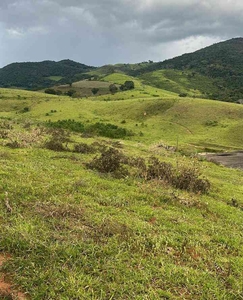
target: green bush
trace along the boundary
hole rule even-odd
[[[149,163],[147,173],[147,180],[156,179],[163,180],[169,183],[172,183],[174,175],[173,174],[173,166],[169,163],[164,162],[160,162],[157,158],[153,157],[151,157],[149,161]]]
[[[74,148],[73,152],[77,153],[81,153],[86,154],[87,152],[87,154],[91,153],[95,153],[96,151],[95,147],[91,146],[93,145],[88,145],[84,143],[78,143],[80,144],[76,144],[74,147]]]
[[[57,140],[56,141],[53,137],[52,139],[46,142],[45,144],[45,148],[53,151],[59,151],[57,152],[61,151],[60,152],[68,150],[63,146],[63,145],[61,141]]]
[[[99,122],[92,125],[88,126],[85,130],[86,133],[90,133],[95,135],[102,136],[110,138],[124,138],[124,137],[133,135],[132,132],[125,129],[109,123],[99,123]]]
[[[84,132],[84,124],[80,122],[78,122],[74,120],[69,119],[67,120],[59,120],[56,122],[52,122],[50,121],[46,123],[47,127],[54,128],[65,129],[76,132]]]
[[[72,120],[68,119],[70,120],[60,120],[56,122],[47,121],[46,125],[47,127],[52,128],[59,128],[69,130],[75,132],[79,132],[85,134],[85,136],[90,136],[94,135],[106,137],[111,138],[123,138],[128,136],[132,136],[133,134],[132,132],[128,130],[109,123],[102,123],[98,122],[94,124],[88,125],[84,125],[83,123]]]
[[[46,95],[47,94],[51,94],[56,95],[56,92],[53,88],[49,88],[45,90]]]
[[[102,173],[111,173],[116,177],[124,177],[128,175],[128,171],[126,170],[122,164],[123,158],[124,160],[124,155],[119,151],[113,148],[109,148],[104,150],[99,157],[95,157],[88,165],[87,163],[87,167],[91,169],[94,169]]]

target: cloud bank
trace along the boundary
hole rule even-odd
[[[163,60],[186,52],[190,52],[215,42],[234,37],[243,36],[243,2],[239,0],[141,0],[134,1],[128,0],[29,0],[1,0],[0,5],[0,66],[16,61],[38,61],[47,59],[56,60],[68,58],[91,65],[100,65],[121,62],[137,62],[147,60]]]

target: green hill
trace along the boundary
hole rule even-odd
[[[177,94],[143,84],[139,79],[123,74],[114,73],[104,77],[104,81],[120,84],[127,80],[134,80],[135,90],[83,99],[12,89],[0,89],[0,275],[1,281],[0,298],[7,299],[17,298],[17,290],[26,293],[26,299],[175,299],[241,299],[243,287],[242,266],[243,179],[242,170],[226,168],[198,157],[197,152],[211,150],[226,150],[243,149],[243,106],[223,102],[185,97],[181,98]],[[12,283],[12,292],[2,290],[8,283]]]
[[[96,68],[88,66],[69,60],[63,60],[58,62],[50,61],[37,62],[15,63],[9,65],[1,69],[0,70],[0,87],[14,87],[26,89],[39,89],[52,86],[56,82],[63,83],[67,82],[71,82],[74,80],[82,79],[83,75],[82,74]]]
[[[200,50],[164,61],[155,63],[151,61],[134,64],[123,64],[107,65],[97,68],[78,63],[68,60],[64,60],[59,62],[47,61],[36,63],[15,63],[0,69],[0,87],[15,87],[35,90],[72,83],[87,79],[97,80],[101,80],[105,77],[112,74],[124,74],[141,79],[143,83],[149,85],[185,96],[186,95],[190,96],[220,100],[231,102],[235,102],[243,98],[243,38],[236,38],[224,42],[218,43]],[[90,94],[90,90],[79,95]]]
[[[186,81],[189,75],[191,83],[190,89],[192,85],[201,92],[205,92],[205,88],[200,86],[201,77],[203,76],[209,83],[208,97],[228,101],[236,101],[243,98],[243,49],[243,38],[236,38],[224,42],[218,43],[195,52],[187,54],[157,63],[149,64],[145,67],[130,72],[131,75],[136,76],[140,76],[145,79],[148,83],[152,81],[149,77],[154,77],[154,71],[161,70],[179,70],[184,72]],[[155,82],[156,86],[165,86],[160,82],[164,80],[162,76],[161,81]]]

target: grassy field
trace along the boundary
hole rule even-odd
[[[151,87],[135,80],[135,90],[84,99],[54,96],[24,91],[1,89],[0,96],[0,255],[8,255],[7,259],[0,269],[0,279],[4,273],[6,281],[13,283],[13,290],[23,291],[29,299],[231,299],[242,299],[243,291],[243,243],[242,239],[243,209],[243,174],[241,170],[226,168],[197,158],[196,152],[211,150],[230,150],[243,148],[243,106],[215,101],[189,98],[179,98],[176,94]],[[190,174],[198,174],[201,179],[210,181],[210,189],[206,193],[177,187],[174,182],[160,178],[148,179],[149,159],[152,155],[156,157],[174,172],[173,177]],[[119,173],[111,171],[103,172],[89,166],[110,148],[123,154],[123,162]],[[112,124],[111,128],[123,133],[125,137],[118,139],[107,138],[103,131],[89,132],[93,125],[100,127],[107,129]],[[65,124],[82,128],[81,132],[50,128],[61,123],[57,120],[69,120]],[[118,84],[133,78],[122,75],[113,74],[103,79]],[[0,299],[14,299],[14,294],[5,294],[0,290]],[[147,166],[144,170],[134,158],[145,159]],[[116,156],[113,164],[120,159]]]
[[[218,88],[214,85],[212,80],[208,77],[199,74],[191,71],[167,70],[160,70],[158,71],[150,72],[140,76],[140,78],[146,83],[159,88],[177,93],[178,94],[182,94],[186,93],[189,97],[201,97],[206,98],[211,95],[218,92]]]
[[[89,80],[81,80],[83,81],[73,82],[71,86],[67,84],[65,85],[60,85],[54,86],[54,89],[60,91],[64,94],[71,90],[75,92],[75,97],[88,97],[93,96],[93,91],[92,93],[93,88],[98,89],[96,96],[111,94],[109,87],[112,83],[112,82],[101,81]],[[118,90],[119,89],[119,85],[117,85]]]
[[[57,82],[61,80],[63,77],[61,76],[51,76],[46,78]]]

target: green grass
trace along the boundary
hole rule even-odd
[[[64,94],[70,90],[76,91],[75,92],[75,97],[86,97],[91,96],[93,95],[92,91],[93,87],[99,89],[97,94],[95,95],[103,95],[110,94],[109,86],[111,85],[111,82],[98,81],[92,80],[81,80],[83,81],[74,82],[71,86],[69,85],[63,85],[55,86],[54,89],[60,91]],[[119,84],[117,87],[119,88]]]
[[[116,179],[110,174],[101,174],[85,167],[98,154],[80,154],[69,152],[55,152],[41,147],[51,134],[43,131],[34,144],[32,139],[16,150],[6,146],[8,140],[0,138],[0,251],[12,255],[0,272],[7,274],[20,290],[28,293],[31,299],[230,299],[241,299],[243,288],[242,268],[243,264],[242,238],[243,180],[242,171],[225,168],[208,162],[195,160],[195,166],[200,168],[203,176],[207,177],[211,183],[210,193],[202,195],[179,190],[161,181],[146,181],[133,176]],[[17,134],[20,141],[34,135],[34,129],[49,120],[54,121],[71,119],[89,125],[97,123],[110,123],[133,131],[135,135],[120,141],[120,151],[130,157],[149,157],[154,154],[162,161],[170,162],[173,166],[194,164],[192,158],[165,150],[161,145],[179,145],[179,149],[190,152],[200,151],[206,148],[219,149],[243,149],[242,128],[243,106],[207,100],[178,97],[172,93],[144,85],[135,80],[135,90],[85,99],[77,99],[13,90],[0,90],[0,130],[8,130],[13,139]],[[72,149],[75,143],[114,145],[115,140],[93,136],[84,138],[78,133],[72,132],[67,146]],[[104,79],[119,84],[130,77],[115,74]],[[30,106],[30,111],[23,114],[22,109]],[[11,213],[6,206],[6,201],[12,207]],[[232,199],[236,199],[238,205],[234,207]],[[12,129],[6,129],[8,123]]]
[[[190,97],[202,97],[207,98],[207,96],[211,95],[218,92],[218,88],[214,85],[213,80],[207,77],[191,71],[166,70],[160,70],[158,71],[150,72],[140,76],[140,77],[145,83],[153,86],[179,94],[187,93]]]
[[[51,76],[46,78],[57,82],[61,80],[63,77],[61,76]]]

